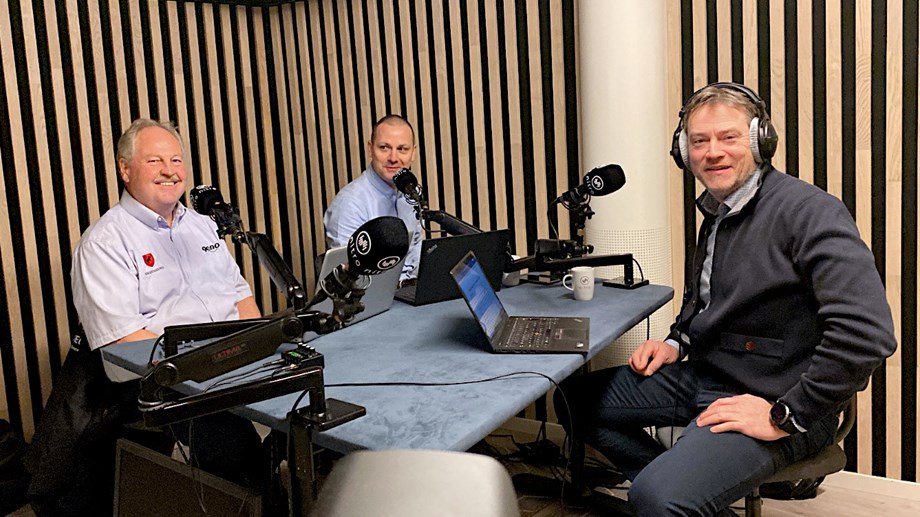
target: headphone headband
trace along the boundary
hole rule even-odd
[[[737,91],[749,99],[755,107],[755,116],[751,119],[750,132],[750,141],[752,153],[757,164],[768,162],[775,153],[778,141],[778,135],[770,119],[765,102],[751,89],[742,84],[730,82],[715,82],[693,92],[685,102],[680,111],[678,123],[672,138],[671,155],[678,167],[689,170],[689,150],[687,146],[687,136],[685,130],[682,126],[686,108],[697,95],[711,87]]]

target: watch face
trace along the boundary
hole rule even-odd
[[[785,423],[788,418],[789,414],[789,408],[782,402],[776,402],[772,407],[770,411],[770,416],[773,422],[779,425]]]

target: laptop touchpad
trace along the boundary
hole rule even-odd
[[[567,328],[563,328],[559,329],[556,329],[555,334],[556,339],[562,339],[583,340],[587,339],[588,332],[587,329]]]

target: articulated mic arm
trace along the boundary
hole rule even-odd
[[[142,378],[140,384],[139,406],[148,425],[159,426],[216,412],[229,408],[305,389],[316,383],[322,387],[323,356],[307,347],[296,362],[289,370],[265,380],[260,380],[208,393],[179,397],[169,388],[185,381],[201,382],[273,355],[282,343],[300,343],[306,330],[324,334],[340,328],[341,324],[328,314],[316,311],[298,311],[288,309],[272,317],[247,320],[166,327],[163,340],[174,343],[226,336],[187,352],[169,357],[157,363]]]

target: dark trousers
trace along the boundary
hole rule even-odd
[[[602,453],[632,481],[628,498],[640,515],[656,516],[675,515],[717,515],[783,467],[832,444],[837,422],[836,415],[830,415],[813,426],[808,431],[770,442],[757,440],[736,432],[712,433],[708,427],[696,427],[695,417],[716,399],[741,394],[738,389],[724,384],[701,372],[689,361],[665,366],[650,377],[638,376],[626,366],[607,369],[568,379],[561,386],[570,407],[573,422],[568,422],[561,393],[555,394],[555,406],[566,429]],[[646,432],[645,427],[686,426],[679,440],[668,450]]]

